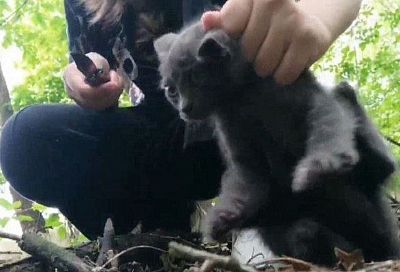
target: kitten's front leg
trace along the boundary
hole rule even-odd
[[[336,174],[342,174],[352,169],[359,159],[359,155],[355,147],[355,119],[347,113],[332,99],[324,95],[320,94],[314,97],[314,105],[308,115],[309,129],[305,155],[296,166],[293,177],[292,187],[293,191],[303,191],[313,186],[321,180],[325,175]]]
[[[222,178],[222,186],[217,205],[211,208],[207,216],[205,233],[206,237],[210,238],[214,240],[218,240],[223,237],[226,233],[233,229],[242,227],[258,213],[260,208],[267,201],[268,187],[267,182],[261,177],[256,175],[253,171],[242,166],[230,166],[224,174]]]

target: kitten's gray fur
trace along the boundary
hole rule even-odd
[[[252,225],[260,225],[266,241],[279,254],[293,255],[325,264],[332,263],[332,255],[319,259],[323,253],[317,253],[314,244],[318,236],[329,241],[324,250],[329,251],[334,246],[361,247],[368,258],[377,259],[398,254],[398,248],[392,237],[391,223],[386,218],[380,199],[380,185],[394,171],[393,161],[377,132],[368,120],[358,103],[352,90],[348,85],[336,88],[332,94],[318,84],[310,72],[304,72],[296,82],[288,86],[278,86],[270,77],[263,79],[257,77],[250,63],[246,62],[240,50],[238,41],[230,38],[222,29],[204,33],[201,25],[197,23],[177,34],[169,33],[156,40],[154,45],[160,60],[161,85],[166,91],[166,97],[179,111],[181,117],[186,120],[208,119],[215,124],[218,142],[226,164],[226,171],[222,178],[222,185],[219,203],[209,213],[206,234],[216,239],[231,229]],[[364,189],[362,177],[369,178],[362,169],[374,159],[387,166],[385,170],[379,169]],[[275,236],[288,240],[287,244],[274,243]],[[273,230],[276,226],[283,231],[281,237]],[[359,228],[364,228],[358,238],[353,237]],[[379,219],[371,218],[370,214],[380,214]],[[362,150],[361,162],[357,150]],[[371,236],[380,240],[371,242]],[[363,140],[367,145],[359,147]],[[370,224],[371,228],[365,228],[364,224]],[[378,227],[376,219],[383,224]],[[302,244],[311,239],[312,243]]]

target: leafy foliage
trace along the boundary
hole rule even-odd
[[[385,0],[377,0],[365,3],[357,20],[350,29],[339,38],[327,53],[313,68],[317,73],[326,72],[332,73],[337,81],[348,80],[359,87],[359,96],[367,111],[384,136],[400,143],[400,2]],[[396,176],[391,189],[400,192],[400,176]],[[399,162],[400,162],[400,146],[390,144]]]
[[[66,33],[66,25],[62,0],[38,0],[34,1],[18,0],[14,0],[14,13],[6,15],[10,7],[4,8],[7,4],[2,2],[3,9],[0,8],[0,18],[11,18],[2,23],[0,29],[5,31],[3,47],[14,45],[21,49],[23,53],[23,61],[18,66],[27,72],[27,76],[23,84],[15,88],[12,92],[12,102],[14,110],[18,110],[28,105],[36,103],[48,103],[65,102],[69,101],[64,91],[62,76],[62,72],[68,61],[68,55]]]
[[[344,34],[338,40],[325,56],[314,67],[317,72],[328,71],[335,75],[337,81],[346,80],[355,83],[359,86],[359,95],[369,114],[385,135],[400,143],[400,27],[400,2],[379,0],[365,4],[355,24]],[[395,148],[396,155],[400,157],[400,148]]]

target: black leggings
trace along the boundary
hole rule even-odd
[[[193,208],[193,200],[213,198],[218,191],[222,167],[217,146],[213,140],[195,143],[183,148],[184,123],[170,106],[161,103],[156,106],[146,104],[131,108],[123,108],[101,112],[85,110],[77,106],[59,104],[30,106],[15,114],[6,124],[2,132],[0,156],[3,173],[12,186],[25,197],[46,205],[59,208],[62,213],[85,234],[91,238],[101,234],[105,219],[110,216],[113,220],[118,233],[127,232],[140,220],[149,228],[160,228],[181,229],[189,226],[189,215]]]

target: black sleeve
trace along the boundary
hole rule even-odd
[[[96,52],[107,58],[110,63],[115,61],[112,52],[112,44],[119,32],[115,29],[111,29],[107,30],[103,29],[101,25],[97,23],[92,25],[89,23],[90,17],[87,13],[84,7],[79,0],[64,0],[65,14],[66,15],[67,27],[68,43],[70,52],[79,52],[81,53]]]

